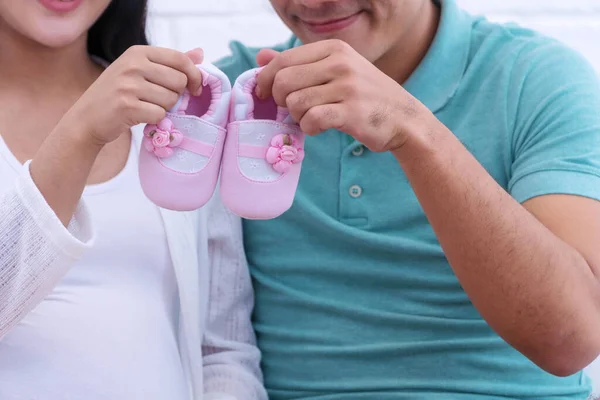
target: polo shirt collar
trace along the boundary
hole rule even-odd
[[[436,35],[427,53],[415,71],[403,85],[406,90],[418,99],[433,112],[440,110],[454,95],[462,79],[467,67],[470,48],[473,19],[468,13],[459,8],[455,0],[441,0],[441,17]]]
[[[459,8],[455,0],[441,0],[441,17],[436,35],[427,53],[415,71],[403,85],[405,89],[419,100],[433,112],[440,110],[454,95],[466,70],[470,50],[471,34],[473,19],[468,13]],[[302,45],[301,39],[295,38],[293,48]]]

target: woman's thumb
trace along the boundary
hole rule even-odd
[[[192,60],[195,65],[200,64],[203,62],[204,57],[204,53],[203,49],[199,48],[197,48],[184,53]]]

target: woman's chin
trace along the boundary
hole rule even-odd
[[[28,35],[30,39],[44,47],[55,49],[59,49],[68,47],[79,41],[85,34],[85,29],[76,29],[72,26],[58,27],[42,29],[39,25],[36,30]]]

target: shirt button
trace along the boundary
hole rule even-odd
[[[362,146],[355,147],[352,151],[352,154],[355,156],[361,156],[364,152],[364,146],[360,145]]]
[[[352,185],[349,189],[349,193],[351,197],[356,198],[360,197],[362,194],[362,189],[360,186],[356,185]]]

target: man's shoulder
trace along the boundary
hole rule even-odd
[[[237,77],[246,71],[257,67],[256,58],[257,53],[262,49],[269,48],[278,51],[283,51],[293,47],[296,39],[293,35],[291,38],[274,46],[265,46],[261,47],[255,46],[247,46],[239,41],[231,41],[229,47],[231,54],[216,61],[215,65],[225,73],[233,83]]]
[[[578,51],[557,39],[513,23],[495,23],[482,19],[474,21],[471,39],[468,65],[466,73],[477,81],[483,79],[490,79],[502,85],[507,85],[505,93],[514,100],[519,100],[526,90],[527,97],[534,102],[547,97],[548,93],[558,86],[580,82],[585,85],[599,86],[598,74],[588,59]]]
[[[501,23],[491,22],[483,18],[474,21],[472,33],[470,57],[470,64],[484,65],[489,69],[509,69],[514,73],[524,76],[541,65],[554,64],[558,63],[565,69],[576,67],[585,69],[595,74],[594,69],[589,61],[581,53],[557,39],[535,30],[512,23]]]

